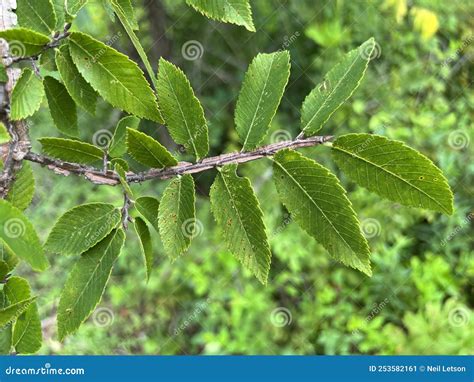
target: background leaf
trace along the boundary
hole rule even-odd
[[[91,114],[94,115],[97,101],[97,93],[82,76],[79,72],[71,57],[68,45],[63,45],[61,48],[56,50],[56,64],[64,84],[69,94],[78,105]]]
[[[151,137],[137,130],[127,128],[127,146],[128,152],[135,160],[144,165],[154,168],[163,168],[173,166],[179,162],[168,152],[168,150],[157,141]]]
[[[256,148],[261,142],[267,133],[268,129],[280,103],[287,83],[290,75],[290,54],[286,51],[269,54],[258,54],[254,59],[248,68],[236,106],[235,117],[237,132],[243,145],[243,150],[248,151]]]
[[[357,218],[351,204],[337,178],[324,167],[292,150],[285,149],[274,155],[274,181],[281,200],[297,223],[310,235],[323,245],[332,256],[344,264],[359,270],[370,276],[371,275],[369,247],[366,240],[362,234]]]
[[[160,108],[172,138],[179,144],[181,144],[199,160],[207,155],[209,149],[208,132],[207,123],[204,115],[204,111],[199,101],[196,97],[190,84],[184,73],[178,68],[161,57],[159,64],[157,92],[158,90]]]
[[[0,310],[0,329],[2,329],[6,326],[10,324],[18,318],[22,314],[27,310],[31,303],[35,301],[36,297],[33,297],[10,305]]]
[[[39,109],[45,93],[42,81],[34,73],[30,68],[24,68],[12,92],[11,101],[11,120],[19,120],[24,119],[34,114]]]
[[[332,155],[337,164],[349,178],[358,184],[390,200],[409,206],[429,209],[448,214],[453,214],[453,196],[448,183],[441,171],[426,157],[401,142],[392,140],[381,136],[366,134],[348,134],[339,137],[332,145]]]
[[[251,8],[248,0],[186,0],[187,4],[191,6],[204,15],[209,18],[221,21],[243,26],[248,30],[255,33],[255,27],[253,23]]]
[[[125,235],[122,229],[118,229],[111,232],[107,237],[81,256],[74,266],[62,291],[58,308],[58,334],[61,341],[68,335],[76,331],[84,320],[86,320],[97,305],[99,303],[108,281],[114,264],[121,251],[125,239]]]
[[[81,8],[86,4],[88,0],[66,0],[66,4],[67,8],[66,7],[67,12],[71,15],[76,15]]]
[[[159,207],[159,231],[166,254],[173,260],[175,260],[186,252],[189,247],[193,235],[196,222],[195,213],[195,190],[194,181],[191,175],[187,174],[177,178],[173,179],[164,191]]]
[[[7,196],[7,200],[14,206],[20,210],[24,210],[30,205],[34,195],[35,189],[35,184],[34,175],[31,166],[28,162],[24,161],[21,169],[16,175],[16,177]]]
[[[8,202],[4,200],[0,200],[0,239],[15,255],[29,263],[34,270],[41,271],[45,270],[49,264],[44,254],[43,250],[36,232],[32,225],[19,209],[13,206]]]
[[[25,311],[17,319],[13,328],[13,339],[12,343],[17,353],[22,354],[30,354],[35,353],[41,348],[42,342],[42,334],[41,323],[36,302],[32,302]],[[23,278],[14,276],[9,279],[4,288],[4,291],[10,303],[13,304],[26,300],[32,297],[31,289],[27,281]]]
[[[50,42],[50,38],[45,35],[26,28],[14,28],[0,31],[0,38],[3,38],[10,43],[11,56],[22,57],[31,56],[41,52],[44,46]]]
[[[366,71],[373,51],[375,47],[375,41],[372,37],[359,47],[347,53],[343,60],[339,63],[327,73],[323,82],[314,88],[306,98],[303,104],[301,113],[302,117],[302,130],[306,136],[311,136],[316,134],[331,116],[353,93],[360,83]]]
[[[271,261],[271,254],[263,220],[263,215],[256,197],[248,178],[237,177],[235,165],[224,166],[217,176],[211,188],[210,194],[211,208],[214,216],[224,235],[224,240],[230,250],[241,262],[247,268],[253,273],[261,283],[266,285]]]
[[[74,140],[61,138],[41,138],[37,140],[41,143],[43,152],[48,155],[66,161],[85,164],[91,164],[103,161],[104,154],[101,149],[88,143]]]
[[[121,119],[118,123],[114,132],[109,148],[109,155],[115,158],[123,156],[127,151],[126,141],[126,137],[127,127],[131,129],[137,129],[140,123],[140,119],[133,116],[128,116]]]
[[[23,27],[29,28],[48,35],[52,33],[55,29],[57,19],[53,5],[50,0],[17,0],[17,5],[16,12],[18,19],[18,24]]]
[[[67,91],[64,85],[54,78],[46,75],[43,82],[50,112],[54,122],[59,131],[66,135],[76,137],[79,135],[77,118],[76,104]]]
[[[120,223],[121,219],[120,211],[110,204],[100,203],[91,203],[78,206],[68,211],[60,217],[52,229],[45,245],[45,249],[51,252],[66,255],[79,255],[94,246],[103,239]]]
[[[158,222],[159,201],[155,197],[145,196],[137,199],[135,203],[135,206],[140,214],[154,227],[157,232],[159,231]]]
[[[134,223],[136,232],[139,239],[140,247],[142,253],[144,257],[146,268],[147,280],[149,280],[151,273],[153,265],[154,259],[153,247],[150,232],[145,222],[141,217],[136,217]]]
[[[138,65],[121,53],[86,34],[74,32],[69,36],[69,44],[71,56],[79,71],[89,84],[108,102],[113,106],[121,109],[131,114],[161,123],[162,121],[157,105],[155,96]]]

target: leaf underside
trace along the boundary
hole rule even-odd
[[[79,255],[91,248],[103,239],[120,223],[121,219],[120,211],[110,204],[100,203],[89,203],[73,208],[60,217],[52,229],[45,245],[45,249],[51,252],[66,255]]]
[[[209,149],[208,130],[207,123],[204,115],[204,111],[199,101],[194,94],[193,90],[188,80],[183,72],[173,64],[161,58],[159,64],[157,88],[159,99],[159,106],[171,135],[176,143],[181,144],[199,160],[207,155]]]
[[[237,132],[243,145],[243,150],[248,151],[256,148],[261,142],[267,133],[273,118],[281,101],[285,87],[288,81],[290,73],[290,54],[286,51],[269,54],[260,54],[255,57],[250,66],[245,76],[241,91],[237,102],[235,114],[235,120]]]
[[[371,275],[368,244],[361,231],[359,223],[351,204],[337,178],[324,167],[292,150],[285,149],[274,155],[274,181],[281,200],[297,223],[311,236],[324,246],[329,253],[336,259],[349,266]]]
[[[138,217],[135,220],[135,228],[138,238],[139,238],[140,248],[145,261],[147,280],[149,280],[151,273],[153,265],[154,260],[154,256],[152,242],[150,232],[146,223],[142,218]]]
[[[199,12],[209,18],[238,25],[243,26],[248,30],[255,33],[255,27],[253,23],[251,8],[248,0],[186,0],[187,4],[191,6]]]
[[[383,197],[407,206],[429,209],[451,215],[453,211],[453,195],[448,183],[441,171],[426,157],[401,142],[392,140],[381,136],[366,134],[350,134],[341,136],[332,143],[332,155],[336,163],[352,181]]]
[[[112,231],[109,235],[82,255],[74,266],[70,274],[62,292],[59,304],[57,317],[58,321],[58,334],[61,341],[69,334],[72,334],[78,329],[82,322],[86,320],[100,301],[112,271],[113,266],[120,253],[125,240],[125,235],[122,229],[117,229]]]
[[[196,222],[195,215],[195,189],[193,179],[191,175],[187,174],[172,180],[165,190],[159,206],[159,231],[166,254],[173,260],[184,254],[189,247],[191,240],[193,236]]]
[[[45,93],[42,81],[34,73],[30,68],[24,68],[12,92],[11,101],[11,113],[10,115],[12,120],[19,120],[24,119],[34,114],[39,109]]]
[[[242,178],[236,175],[236,165],[224,166],[217,176],[211,188],[210,194],[211,208],[214,216],[223,233],[225,242],[230,252],[240,260],[244,267],[248,268],[257,278],[262,283],[266,285],[271,261],[271,254],[263,220],[263,215],[258,202],[248,178]]]
[[[137,199],[135,203],[135,206],[137,210],[152,226],[157,232],[159,231],[158,222],[159,201],[155,197],[145,196]]]
[[[360,83],[367,69],[370,58],[375,47],[375,41],[372,37],[359,47],[346,54],[343,60],[339,63],[327,73],[323,82],[314,88],[306,98],[303,104],[301,114],[302,131],[308,136],[314,135],[321,129],[323,125],[331,116],[353,93]]]

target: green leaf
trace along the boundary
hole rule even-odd
[[[250,270],[263,285],[267,283],[271,260],[271,254],[261,208],[248,178],[239,177],[236,173],[237,166],[231,165],[223,167],[216,177],[210,192],[211,208],[214,216],[224,235],[224,240],[230,252],[234,254],[246,268]]]
[[[17,353],[22,354],[30,354],[35,353],[41,348],[42,342],[42,336],[41,323],[36,302],[32,302],[28,307],[17,319],[14,325],[13,332],[13,339],[12,343]],[[4,290],[7,297],[11,304],[19,303],[32,297],[30,287],[28,283],[24,278],[18,277],[11,277],[5,286]]]
[[[131,198],[133,198],[133,193],[127,181],[126,175],[126,171],[124,169],[120,164],[117,163],[114,165],[114,169],[117,174],[119,178],[120,183],[122,186],[124,190],[128,195]]]
[[[111,232],[107,237],[81,256],[74,266],[67,280],[61,295],[58,310],[58,334],[61,341],[69,334],[74,333],[89,316],[100,301],[112,271],[113,266],[120,253],[124,243],[125,235],[122,229],[118,229]]]
[[[199,160],[207,155],[209,148],[208,129],[203,109],[199,101],[196,97],[190,84],[184,73],[178,68],[161,57],[159,64],[158,81],[157,89],[159,96],[159,104],[172,138],[179,144],[181,144]]]
[[[34,114],[39,109],[45,93],[42,81],[34,73],[30,68],[24,68],[21,75],[13,89],[11,100],[11,120],[19,120],[24,119]]]
[[[83,33],[73,32],[69,38],[69,43],[71,56],[79,71],[88,83],[108,102],[113,106],[137,116],[161,123],[162,119],[159,112],[155,96],[138,65],[126,56],[107,45]]]
[[[52,229],[45,245],[45,249],[50,252],[66,255],[78,255],[90,249],[107,236],[112,230],[118,226],[121,221],[121,216],[120,211],[110,204],[100,203],[91,203],[78,206],[68,211],[60,217]]]
[[[337,164],[349,178],[361,186],[390,200],[409,206],[429,209],[448,214],[453,214],[453,196],[448,183],[441,171],[426,157],[401,142],[388,139],[381,136],[366,134],[347,134],[339,137],[332,145],[332,155]]]
[[[14,321],[22,314],[27,310],[31,303],[35,301],[36,297],[33,297],[10,305],[0,310],[0,329],[3,329]]]
[[[133,129],[137,129],[140,123],[140,119],[133,116],[128,116],[121,119],[118,123],[111,141],[109,148],[109,155],[115,158],[123,156],[127,152],[126,137],[127,128]]]
[[[281,200],[297,223],[310,235],[323,245],[332,256],[344,264],[359,270],[370,276],[370,251],[366,240],[362,234],[359,223],[351,204],[337,178],[324,167],[294,151],[285,149],[274,155],[274,181]]]
[[[44,69],[47,71],[53,72],[57,71],[57,68],[55,60],[55,51],[52,49],[46,49],[40,56],[39,63],[42,69]]]
[[[8,325],[0,329],[0,355],[9,355],[11,351],[12,347],[12,325]],[[7,299],[3,290],[0,293],[0,309],[5,308],[9,303]]]
[[[0,32],[0,38],[4,38],[9,44],[10,54],[16,57],[25,57],[34,55],[39,53],[43,50],[44,46],[50,42],[50,38],[43,34],[24,28],[15,28],[1,31]]]
[[[20,210],[24,210],[30,205],[34,195],[35,189],[35,182],[33,172],[29,163],[24,161],[21,170],[17,174],[14,182],[7,196],[7,200],[14,206]]]
[[[120,168],[121,166],[123,170],[128,171],[129,171],[129,167],[128,162],[121,158],[112,158],[110,162],[110,168],[114,169],[116,164],[120,165]]]
[[[60,49],[56,50],[56,62],[60,75],[69,94],[76,103],[90,114],[94,115],[97,101],[97,93],[82,76],[79,72],[71,57],[68,45],[63,45]]]
[[[143,133],[133,129],[127,128],[127,146],[128,152],[135,160],[144,165],[154,168],[163,168],[173,166],[179,162],[169,153],[165,147],[151,137]]]
[[[3,144],[9,142],[11,138],[5,126],[1,121],[0,124],[0,144]],[[1,160],[0,162],[1,164]]]
[[[250,66],[245,76],[242,88],[237,102],[235,114],[235,121],[238,135],[243,146],[243,151],[248,151],[256,148],[267,134],[270,125],[280,103],[290,74],[290,54],[286,51],[269,54],[260,54],[255,57]]]
[[[139,26],[136,17],[135,12],[132,5],[131,0],[110,0],[110,1],[115,12],[123,24],[122,17],[128,26],[129,25],[132,30],[138,30]]]
[[[334,67],[327,73],[324,81],[313,89],[304,101],[302,108],[302,130],[306,136],[310,136],[314,135],[321,129],[323,125],[331,116],[353,93],[359,85],[367,69],[370,58],[375,47],[375,41],[372,37],[359,47],[346,54],[343,60]]]
[[[83,6],[86,5],[86,4],[88,0],[66,0],[66,9],[69,15],[76,15]]]
[[[191,6],[199,12],[209,18],[221,21],[243,26],[248,30],[255,33],[255,27],[253,23],[251,7],[250,8],[249,0],[186,0],[187,4]]]
[[[0,260],[0,281],[3,281],[10,271],[10,268],[6,261]]]
[[[65,86],[53,77],[47,76],[43,81],[50,112],[54,122],[59,131],[60,131],[66,135],[76,137],[79,135],[78,127],[76,106],[74,101],[66,90]]]
[[[158,220],[159,202],[156,198],[147,196],[138,198],[135,202],[135,206],[140,214],[148,221],[157,232],[159,232]]]
[[[134,31],[134,30],[138,30],[138,24],[135,15],[134,11],[131,5],[130,0],[110,0],[111,4],[114,10],[127,33],[130,39],[141,59],[144,64],[149,76],[152,81],[155,88],[157,87],[155,75],[148,58],[139,40]]]
[[[54,29],[57,30],[62,30],[64,26],[65,22],[65,0],[52,0],[52,2],[56,16],[57,21]]]
[[[34,270],[41,271],[45,270],[49,265],[44,253],[36,232],[32,225],[19,209],[13,206],[8,202],[4,200],[0,200],[0,241],[15,255],[29,263]]]
[[[29,28],[47,35],[52,33],[54,30],[57,22],[54,8],[50,0],[17,0],[17,7],[16,12],[18,19],[18,24],[23,27]]]
[[[38,140],[41,144],[44,153],[53,157],[69,162],[85,164],[92,164],[103,160],[104,154],[101,149],[88,143],[75,140],[59,138],[39,138]]]
[[[191,175],[187,174],[172,180],[165,190],[159,205],[159,231],[166,254],[174,261],[186,252],[190,245],[191,240],[195,233],[196,226],[197,222],[195,216],[195,188],[193,179]]]
[[[0,64],[0,83],[7,83],[8,81],[8,76],[5,65],[1,63]]]
[[[151,273],[153,265],[154,260],[154,256],[152,242],[150,232],[144,220],[139,217],[135,218],[135,228],[140,244],[140,248],[145,260],[146,270],[147,276],[147,280],[149,280]]]

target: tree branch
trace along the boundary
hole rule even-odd
[[[127,172],[127,182],[132,183],[137,183],[153,179],[167,179],[184,174],[190,174],[202,172],[213,168],[231,164],[238,164],[252,161],[271,156],[282,149],[289,148],[294,149],[319,145],[332,140],[333,136],[315,136],[304,139],[300,139],[285,141],[263,146],[253,151],[247,152],[236,152],[224,154],[218,156],[206,158],[201,161],[196,163],[182,162],[175,166],[163,169],[153,169],[139,173]],[[111,170],[103,171],[105,170],[74,163],[67,162],[35,153],[29,151],[23,159],[48,167],[51,170],[60,175],[67,176],[71,174],[80,175],[95,184],[104,185],[114,185],[119,184],[119,178],[115,172]]]
[[[0,174],[0,199],[6,198],[11,185],[15,178],[16,174],[21,168],[24,157],[30,148],[30,143],[28,135],[28,127],[24,121],[11,121],[9,116],[10,108],[10,99],[12,90],[20,74],[20,69],[8,67],[11,63],[11,58],[9,55],[9,48],[8,44],[4,39],[0,39],[0,57],[2,57],[2,63],[7,66],[6,71],[8,79],[7,83],[0,86],[0,120],[6,127],[10,136],[10,141],[8,145],[8,149],[4,154],[2,149],[3,170]],[[16,17],[14,10],[16,7],[16,1],[12,0],[0,0],[0,30],[6,30],[16,26]]]

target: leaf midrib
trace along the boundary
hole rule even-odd
[[[95,63],[97,64],[118,82],[126,91],[129,94],[141,104],[145,109],[146,110],[148,110],[148,105],[144,104],[141,99],[141,98],[138,97],[125,86],[115,75],[102,64],[101,65],[100,61],[96,60]],[[80,49],[85,53],[91,58],[93,59],[95,58],[91,54],[75,41],[73,39],[69,39],[73,44]]]
[[[181,105],[178,99],[173,86],[168,75],[167,69],[165,69],[164,72],[164,76],[173,95],[178,106],[182,119],[183,120],[189,137],[189,141],[191,142],[195,156],[199,159],[200,156],[197,150],[194,142],[194,138],[191,134],[191,132],[188,125],[187,120],[181,107]]]
[[[305,131],[311,124],[321,110],[327,103],[329,99],[333,96],[336,90],[343,82],[346,78],[350,71],[353,67],[357,61],[360,55],[358,53],[355,58],[349,67],[344,74],[340,79],[337,84],[330,93],[323,101],[319,108],[318,109],[313,115],[309,121],[304,127],[302,130]],[[366,65],[367,66],[368,64],[368,60]]]
[[[336,233],[343,241],[348,248],[349,248],[351,252],[355,253],[355,252],[349,244],[333,224],[332,222],[309,194],[304,187],[302,187],[298,181],[277,161],[274,162],[293,180],[293,181],[304,193],[309,199],[316,207],[327,221]]]
[[[271,62],[270,67],[267,73],[267,76],[265,80],[264,86],[260,95],[253,117],[244,142],[243,145],[243,150],[247,149],[246,148],[246,145],[251,132],[254,126],[254,123],[260,107],[261,101],[262,103],[263,96],[267,87],[270,74],[273,68],[273,66],[275,59],[275,55],[271,55]]]
[[[445,212],[449,213],[442,204],[439,203],[439,202],[424,191],[400,176],[371,161],[364,158],[356,154],[349,151],[343,149],[339,146],[333,145],[332,148],[341,152],[353,158],[355,158],[368,164],[372,165],[377,168],[398,179],[415,189],[427,197],[438,205]]]

